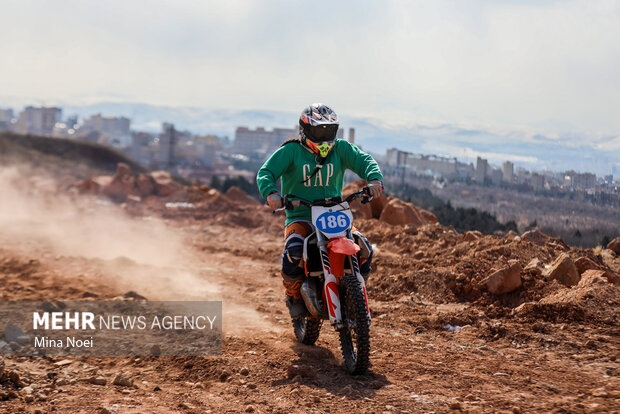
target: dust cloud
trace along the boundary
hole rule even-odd
[[[128,217],[118,206],[106,200],[63,194],[58,191],[56,182],[51,178],[28,174],[30,169],[24,167],[9,167],[0,169],[0,233],[11,241],[11,245],[28,246],[51,252],[55,255],[102,260],[101,266],[118,288],[139,289],[160,299],[183,299],[212,298],[219,290],[216,285],[199,277],[196,266],[199,262],[185,246],[182,235],[158,219],[153,217],[137,218]]]

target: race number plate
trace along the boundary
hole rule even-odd
[[[312,208],[313,223],[318,230],[329,237],[336,237],[340,235],[344,235],[351,225],[352,221],[352,214],[348,208],[336,208],[316,207],[316,206]]]

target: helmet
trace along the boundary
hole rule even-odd
[[[303,110],[299,119],[300,128],[301,142],[313,152],[321,157],[326,158],[334,145],[339,125],[338,122],[338,117],[334,111],[326,105],[319,103],[314,103]]]

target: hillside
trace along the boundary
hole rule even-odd
[[[30,135],[25,135],[3,132],[0,136],[0,165],[11,165],[26,164],[30,167],[55,176],[70,176],[85,178],[89,176],[114,172],[119,162],[127,163],[135,171],[142,172],[146,169],[121,153],[109,147],[84,141],[61,139]]]

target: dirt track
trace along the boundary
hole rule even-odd
[[[369,220],[360,220],[360,228],[378,243],[377,268],[369,283],[372,324],[372,368],[370,374],[352,379],[345,373],[335,333],[325,324],[316,348],[296,344],[286,313],[278,267],[281,219],[272,220],[257,206],[250,214],[271,222],[256,228],[225,223],[224,215],[206,215],[197,221],[188,214],[169,214],[161,223],[149,209],[126,209],[134,215],[128,215],[117,205],[102,205],[93,198],[84,198],[76,212],[90,212],[83,224],[104,216],[134,228],[126,235],[107,237],[91,233],[89,242],[107,247],[92,251],[58,243],[58,233],[25,217],[0,231],[0,279],[2,283],[2,300],[64,300],[85,298],[112,299],[131,289],[152,300],[220,299],[224,301],[224,345],[222,357],[184,358],[77,358],[62,366],[53,365],[61,359],[27,358],[4,358],[4,371],[14,371],[20,376],[19,385],[5,380],[0,389],[7,400],[0,403],[1,412],[96,412],[385,412],[618,412],[620,408],[620,338],[617,317],[618,290],[610,284],[605,287],[613,296],[580,321],[561,314],[550,317],[535,314],[518,316],[513,310],[517,302],[531,299],[534,288],[497,301],[484,292],[466,301],[450,292],[461,292],[450,284],[450,277],[439,277],[428,269],[438,269],[449,253],[457,266],[466,260],[449,252],[459,249],[460,237],[434,225],[427,232],[441,232],[438,241],[420,232],[401,242]],[[119,372],[134,380],[134,388],[114,386],[110,383]],[[83,383],[79,379],[97,374],[107,378],[106,386]],[[146,242],[161,262],[152,261],[136,247]],[[160,232],[160,240],[138,236],[155,228]],[[411,259],[418,247],[428,252],[425,259]],[[446,324],[461,327],[456,333],[446,329]],[[297,373],[289,374],[292,365],[300,366]],[[22,390],[27,384],[33,391],[31,396]],[[229,213],[243,218],[246,210]],[[65,225],[75,221],[77,217],[67,216]],[[562,289],[546,286],[551,293]],[[165,259],[164,251],[175,253]],[[493,259],[479,256],[479,262]]]

